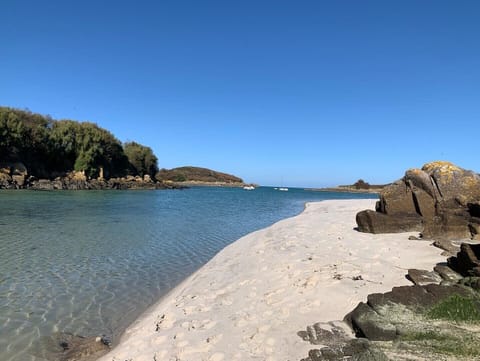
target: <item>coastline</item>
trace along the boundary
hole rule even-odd
[[[245,183],[241,182],[233,183],[235,182],[223,182],[219,181],[217,182],[195,181],[173,182],[166,181],[163,183],[167,184],[171,184],[182,187],[214,187],[237,188],[241,188],[250,184]],[[254,185],[257,186],[259,185]]]
[[[413,233],[373,235],[354,231],[356,212],[366,208],[374,208],[376,200],[339,200],[308,203],[302,213],[245,236],[220,251],[214,258],[152,306],[124,332],[118,345],[98,361],[149,360],[215,360],[299,360],[307,355],[311,345],[295,334],[311,323],[340,320],[370,293],[388,291],[394,286],[410,284],[405,275],[409,268],[429,269],[436,263],[444,260],[440,250],[423,241],[407,240]],[[360,275],[362,280],[353,280]]]
[[[371,194],[380,194],[383,188],[360,189],[359,189],[352,187],[338,186],[340,187],[322,188],[314,188],[308,189],[309,191],[322,192],[329,192],[346,193],[350,193]]]

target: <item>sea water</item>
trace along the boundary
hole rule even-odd
[[[60,191],[44,192],[22,191],[0,191],[0,361],[44,361],[52,344],[44,341],[56,334],[65,333],[86,336],[106,335],[116,341],[123,330],[153,303],[204,264],[227,245],[244,235],[301,212],[306,202],[328,199],[371,198],[376,196],[356,194],[315,192],[297,189],[281,192],[271,188],[263,187],[248,191],[238,188],[197,188],[182,190],[134,191]]]

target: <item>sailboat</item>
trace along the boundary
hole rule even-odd
[[[290,190],[286,187],[283,187],[283,176],[282,178],[282,186],[278,188],[279,192],[280,191],[287,191]],[[274,188],[276,189],[278,189],[276,188]]]

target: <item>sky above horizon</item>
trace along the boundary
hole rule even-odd
[[[164,169],[188,165],[205,167],[241,176],[245,181],[266,185],[317,187],[352,183],[360,178],[377,185],[401,178],[405,170],[436,160],[448,160],[468,169],[480,171],[478,151],[480,103],[480,2],[476,1],[254,1],[47,1],[20,1],[1,2],[0,43],[0,105],[24,109],[62,119],[94,122],[110,131],[122,142],[132,140],[151,147],[159,159],[159,166]]]

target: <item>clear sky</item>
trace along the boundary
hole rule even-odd
[[[121,141],[134,140],[151,147],[159,159],[159,166],[169,168],[186,165],[202,166],[238,175],[246,181],[267,185],[304,186],[322,186],[352,183],[361,177],[373,184],[399,179],[407,168],[418,167],[431,160],[450,160],[465,168],[480,171],[480,1],[358,1],[208,0],[130,1],[0,0],[0,105],[29,109],[59,119],[88,120],[108,129]]]

